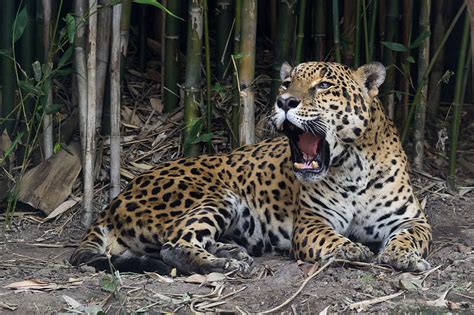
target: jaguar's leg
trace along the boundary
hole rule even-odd
[[[230,225],[232,220],[232,209],[226,210],[220,206],[200,205],[186,213],[185,217],[177,220],[167,228],[168,234],[166,237],[167,241],[163,246],[160,252],[162,259],[167,263],[176,267],[182,271],[190,273],[227,272],[233,270],[245,273],[250,272],[250,265],[248,260],[241,260],[231,257],[219,257],[214,253],[217,253],[218,245],[214,245],[219,236],[223,235]],[[210,251],[206,250],[208,248],[212,249]]]
[[[413,219],[402,223],[400,228],[393,232],[387,239],[386,243],[378,257],[379,262],[389,265],[399,270],[414,271],[423,271],[429,269],[430,265],[425,259],[429,252],[432,238],[430,225],[428,224],[424,215],[420,214],[421,218]]]
[[[293,246],[292,250],[295,258],[310,262],[314,262],[318,260],[326,260],[333,257],[335,258],[356,261],[369,261],[373,255],[369,248],[359,243],[356,243],[334,230],[325,218],[314,213],[314,212],[302,209],[298,211],[296,215],[293,236]]]

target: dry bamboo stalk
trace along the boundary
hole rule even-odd
[[[49,65],[50,36],[51,16],[51,1],[47,0],[42,0],[43,12],[43,37],[44,57]],[[53,153],[53,127],[52,122],[51,115],[45,113],[43,119],[43,143],[44,159],[48,159]],[[52,87],[50,83],[47,93],[46,106],[52,105]]]
[[[87,78],[86,59],[85,24],[83,21],[86,8],[86,0],[75,0],[75,10],[77,30],[76,31],[74,44],[75,56],[75,64],[76,80],[78,97],[79,113],[80,131],[81,145],[82,159],[84,162],[85,142],[85,134],[87,102]]]
[[[423,79],[424,75],[426,72],[429,64],[430,52],[430,37],[427,37],[422,43],[419,48],[419,60],[418,64],[419,84],[423,84],[415,113],[414,136],[414,165],[419,170],[423,170],[424,150],[424,141],[426,106],[428,87],[427,80]],[[430,29],[430,18],[431,0],[422,0],[420,10],[420,20],[419,22],[420,32],[429,31]]]
[[[89,226],[92,222],[94,183],[95,140],[96,122],[96,109],[97,105],[96,101],[97,93],[96,85],[97,47],[97,4],[95,0],[89,0],[89,30],[87,62],[87,104],[85,140],[86,140],[84,156],[84,170],[83,168],[84,185],[83,210],[84,208],[83,221],[84,225]]]
[[[120,23],[122,12],[122,4],[118,4],[113,7],[112,27],[111,64],[111,79],[110,92],[111,96],[110,115],[111,122],[110,141],[110,178],[110,198],[112,199],[120,193],[120,166],[121,162],[120,157],[120,103],[121,96],[120,83],[120,71],[121,49]]]
[[[254,93],[252,85],[255,72],[255,51],[256,37],[257,15],[257,0],[242,0],[242,16],[246,17],[245,22],[241,26],[241,51],[242,57],[240,60],[240,72],[241,100],[242,108],[241,112],[240,135],[240,141],[241,145],[246,144],[251,144],[255,142],[255,110]]]
[[[107,72],[109,59],[110,45],[112,9],[110,6],[112,0],[100,0],[99,3],[101,6],[98,11],[97,40],[97,72],[96,76],[97,84],[97,99],[96,122],[97,129],[101,127],[101,124],[106,82]]]

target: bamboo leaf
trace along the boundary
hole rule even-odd
[[[71,59],[73,52],[73,46],[70,46],[63,54],[58,63],[58,68],[62,68],[63,66],[71,61]]]
[[[74,41],[74,39],[76,31],[76,26],[74,17],[69,13],[68,13],[65,18],[67,33],[68,40],[71,45]]]
[[[413,57],[414,56],[408,56],[406,59],[406,61],[411,63],[415,63],[415,61]]]
[[[211,141],[213,136],[214,136],[212,132],[208,133],[202,134],[198,136],[193,140],[192,140],[191,144],[197,144],[201,142],[207,143]]]
[[[25,91],[26,93],[30,93],[34,95],[35,96],[41,96],[42,94],[42,90],[38,87],[34,85],[30,82],[26,80],[19,80],[18,82],[18,86],[19,86],[21,90]]]
[[[168,14],[174,17],[183,21],[184,21],[184,19],[176,15],[172,12],[165,7],[167,6],[165,6],[157,1],[158,0],[134,0],[132,1],[139,4],[150,5],[151,5],[159,9],[164,11]]]
[[[14,23],[13,38],[13,42],[16,42],[22,35],[25,29],[28,22],[28,16],[27,7],[25,6],[21,9],[19,13],[15,19]]]
[[[62,106],[61,104],[52,104],[45,107],[45,113],[47,114],[51,114],[59,112]]]
[[[431,35],[431,32],[429,31],[425,31],[421,33],[420,33],[416,39],[411,43],[409,47],[410,49],[414,49],[420,46],[423,41],[424,40]]]
[[[2,164],[10,155],[15,149],[17,145],[23,136],[23,132],[19,132],[10,146],[4,153],[2,157],[0,157],[0,164]]]
[[[381,43],[386,47],[391,50],[397,52],[404,52],[408,51],[408,48],[402,44],[401,43],[391,42],[382,41]]]

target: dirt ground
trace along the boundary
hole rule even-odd
[[[43,223],[41,214],[29,212],[17,212],[11,230],[4,229],[4,219],[1,227],[4,232],[0,236],[0,314],[96,313],[102,311],[109,314],[175,312],[183,313],[224,311],[246,313],[258,313],[277,307],[294,295],[308,277],[320,266],[302,265],[285,257],[268,256],[257,259],[252,277],[246,280],[232,275],[213,274],[209,276],[177,277],[165,277],[154,274],[114,274],[97,273],[89,267],[70,267],[65,263],[84,231],[79,222],[79,210],[71,210],[55,221]],[[434,230],[434,249],[429,258],[433,269],[422,274],[402,273],[378,266],[331,265],[312,278],[295,298],[274,312],[296,313],[345,312],[412,312],[443,313],[450,311],[465,313],[473,313],[474,291],[473,287],[474,273],[474,191],[462,196],[449,195],[433,186],[429,187],[423,180],[414,180],[421,200],[426,200],[426,209]]]

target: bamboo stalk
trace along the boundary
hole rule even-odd
[[[383,103],[387,111],[389,118],[393,120],[394,118],[394,112],[395,102],[394,93],[396,77],[395,74],[396,52],[393,51],[385,47],[384,49],[383,58],[384,64],[387,69],[384,85],[385,94]],[[388,0],[388,6],[385,19],[385,41],[390,42],[397,42],[397,38],[399,13],[399,0]]]
[[[185,125],[184,134],[184,156],[195,156],[199,154],[199,145],[193,142],[200,131],[197,127],[199,122],[199,107],[202,101],[201,88],[200,82],[201,78],[202,37],[203,35],[203,0],[189,0],[189,9],[188,28],[187,43],[186,66],[185,91],[184,108],[184,121]]]
[[[466,12],[461,42],[460,46],[458,63],[456,73],[456,78],[454,95],[452,107],[453,111],[453,114],[451,130],[450,145],[449,162],[447,182],[448,188],[454,192],[456,189],[456,153],[459,135],[459,131],[461,120],[461,114],[466,83],[469,71],[469,63],[471,56],[469,53],[469,48],[468,44],[469,40],[469,27],[470,29],[469,13]]]
[[[340,41],[339,20],[339,5],[338,0],[332,0],[332,9],[333,27],[334,41],[335,57],[335,61],[339,63],[341,62],[341,56]]]
[[[84,156],[84,165],[83,170],[84,186],[83,207],[84,211],[83,218],[83,224],[88,227],[92,222],[93,205],[94,183],[95,140],[96,126],[97,88],[96,90],[97,39],[97,3],[94,1],[89,1],[89,14],[88,21],[89,25],[88,32],[87,76],[87,101],[86,124],[85,140],[86,140]]]
[[[208,4],[207,0],[203,0],[204,8],[204,34],[205,56],[206,80],[206,128],[208,133],[212,133],[212,123],[213,109],[211,101],[211,67],[210,56],[209,33],[208,8]],[[212,145],[210,141],[206,144],[209,152],[212,150]]]
[[[366,61],[366,63],[369,63],[370,50],[369,47],[369,39],[368,20],[368,16],[367,18],[368,13],[368,9],[366,5],[366,0],[362,0],[363,19],[364,33],[364,49]]]
[[[87,9],[85,0],[75,0],[75,12],[77,29],[75,35],[74,47],[75,53],[74,59],[75,63],[76,81],[78,97],[79,112],[80,132],[81,144],[82,160],[84,161],[86,127],[87,97],[87,80],[86,57],[86,42],[85,31],[86,29],[84,21]]]
[[[50,54],[51,38],[51,29],[50,27],[52,22],[51,19],[51,1],[47,0],[42,0],[43,12],[43,43],[44,57],[47,62],[48,66],[51,71],[52,67],[52,62]],[[47,159],[52,156],[53,152],[53,123],[51,115],[45,113],[43,116],[43,147],[44,159]],[[46,100],[42,108],[50,107],[52,104],[52,91],[51,78],[48,78],[47,88],[46,93]]]
[[[412,102],[413,104],[410,108],[406,119],[402,127],[402,130],[400,138],[402,143],[404,143],[406,139],[410,125],[412,116],[415,111],[419,99],[421,95],[421,91],[423,86],[425,85],[432,68],[437,60],[441,50],[445,44],[447,40],[451,34],[457,22],[461,16],[466,6],[466,2],[459,7],[458,11],[453,19],[450,24],[444,35],[443,39],[435,52],[432,56],[430,63],[422,77],[422,81],[418,83],[418,87]]]
[[[374,54],[375,38],[375,33],[377,17],[377,12],[378,0],[374,0],[372,1],[371,12],[371,16],[370,14],[371,19],[370,23],[369,42],[369,54],[367,59],[367,63],[373,61]]]
[[[111,0],[100,0],[99,3],[101,7],[98,12],[97,39],[97,102],[96,123],[97,129],[101,128],[102,116],[104,104],[105,89],[107,78],[107,72],[109,61],[111,37],[111,29],[112,13]]]
[[[15,118],[12,114],[15,104],[15,84],[16,80],[15,77],[14,62],[10,59],[4,56],[0,56],[0,68],[2,79],[2,102],[0,120],[0,135],[3,134],[4,129],[6,128],[9,135],[12,136],[15,123]],[[7,55],[12,56],[12,35],[13,23],[15,15],[15,0],[5,0],[0,2],[0,29],[2,30],[2,34],[0,37],[0,49],[4,51]]]
[[[421,44],[419,47],[419,54],[418,71],[419,77],[418,81],[421,86],[419,101],[415,110],[414,133],[414,164],[416,168],[421,170],[423,169],[424,153],[424,136],[425,130],[426,106],[428,87],[426,80],[422,78],[427,69],[429,64],[430,52],[430,39],[428,36]],[[430,31],[430,20],[431,0],[422,0],[420,8],[420,12],[419,29],[420,33]]]
[[[234,35],[234,47],[233,54],[232,58],[233,64],[233,85],[232,106],[231,117],[232,133],[232,137],[231,141],[232,145],[232,148],[237,148],[240,144],[240,108],[240,84],[238,76],[239,63],[239,59],[234,59],[233,56],[236,56],[240,54],[241,38],[241,0],[236,0],[235,3]]]
[[[305,0],[301,0],[299,4],[300,5],[299,9],[298,22],[297,31],[296,48],[295,59],[295,63],[298,64],[303,61],[303,51],[304,35],[306,8],[307,1]]]
[[[281,66],[285,61],[289,61],[290,55],[290,45],[292,41],[294,30],[294,8],[296,4],[296,1],[290,1],[280,0],[278,7],[278,18],[277,29],[274,58],[271,90],[270,101],[274,100],[278,91],[281,82],[279,74]],[[248,35],[243,30],[247,25],[242,20],[242,35],[244,36]],[[242,14],[247,18],[244,11],[242,7]],[[248,5],[248,2],[247,4],[243,2],[243,6]]]
[[[181,24],[180,20],[168,14],[165,17],[165,45],[164,90],[164,112],[170,112],[179,106],[179,94],[180,93],[178,84],[179,72],[179,54],[180,24]],[[170,0],[168,3],[168,9],[175,14],[179,15],[181,11],[181,0]]]
[[[355,34],[354,55],[354,68],[358,68],[360,64],[360,56],[361,34],[361,24],[362,0],[357,0],[356,7]]]
[[[138,43],[139,41],[138,50],[139,68],[142,72],[146,70],[146,40],[147,36],[146,17],[147,17],[146,10],[146,5],[140,5],[139,8],[139,19],[138,23],[139,35]]]
[[[440,50],[439,61],[434,65],[429,79],[428,98],[428,103],[429,105],[427,109],[428,115],[431,119],[435,119],[437,115],[440,101],[442,88],[439,86],[444,70],[444,60],[445,48]],[[434,26],[432,42],[433,47],[437,47],[441,41],[446,28],[446,23],[452,7],[452,5],[447,3],[445,0],[438,0],[433,2],[433,6],[435,16],[434,21]]]
[[[344,0],[343,5],[343,29],[342,34],[346,41],[347,45],[342,52],[343,60],[346,65],[352,66],[354,65],[355,51],[355,38],[356,32],[354,31],[355,27],[356,19],[357,7],[357,1],[351,0]]]
[[[255,52],[256,38],[257,16],[257,0],[242,0],[242,16],[246,16],[245,23],[242,23],[241,46],[241,51],[242,57],[240,61],[239,74],[240,72],[240,84],[242,88],[240,92],[242,108],[240,122],[240,141],[241,145],[246,144],[251,144],[255,142],[255,110],[254,91],[252,85],[255,73]]]
[[[467,5],[467,9],[469,13],[470,19],[470,32],[471,52],[471,58],[472,62],[471,67],[471,78],[473,78],[474,80],[474,0],[466,0]]]
[[[410,74],[410,62],[406,59],[408,59],[410,55],[410,51],[402,52],[402,63],[403,73],[405,77],[400,80],[400,88],[402,95],[402,108],[399,117],[405,120],[408,112],[408,108],[410,92],[410,80],[408,79]],[[413,22],[413,0],[403,0],[402,5],[403,10],[402,17],[402,43],[408,48],[411,42],[411,37]],[[437,48],[437,45],[432,46]],[[429,87],[428,91],[431,91]]]
[[[216,60],[217,65],[216,70],[218,80],[219,79],[223,79],[230,62],[230,57],[232,50],[232,41],[230,41],[230,38],[232,30],[232,24],[233,20],[232,13],[233,6],[231,0],[218,0],[216,4]]]
[[[325,0],[318,0],[315,4],[315,36],[315,60],[319,61],[323,61],[325,59],[326,49],[326,21]]]
[[[110,64],[110,149],[110,199],[114,198],[119,194],[121,189],[120,184],[121,151],[120,138],[120,119],[121,97],[121,75],[121,43],[120,28],[122,13],[122,4],[117,4],[113,6],[112,13],[112,34],[111,41]]]
[[[378,35],[380,51],[380,58],[382,58],[384,54],[385,47],[383,46],[382,42],[385,41],[385,32],[387,8],[386,3],[387,0],[382,0],[384,1],[377,0],[378,4],[378,8],[377,11],[373,11],[378,15]]]
[[[128,46],[129,34],[130,21],[132,5],[132,0],[123,0],[122,3],[122,12],[120,30],[121,41],[120,39],[121,46],[121,50],[122,58],[125,58],[127,55]],[[122,68],[124,64],[122,61]]]

